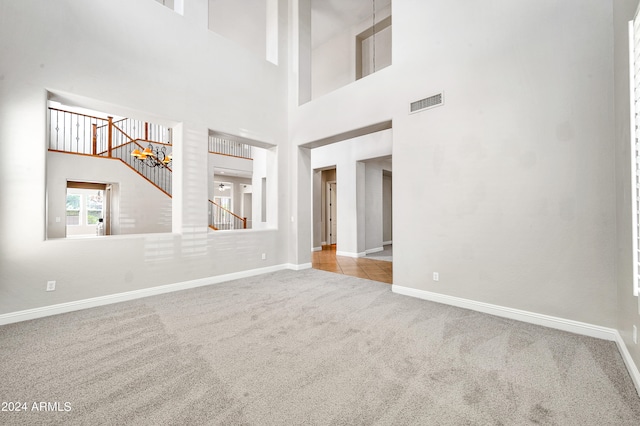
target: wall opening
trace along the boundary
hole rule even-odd
[[[392,64],[392,7],[391,0],[347,0],[339,2],[329,2],[321,0],[308,0],[298,2],[298,46],[299,104],[303,104],[387,67]]]
[[[90,189],[102,191],[102,198],[111,204],[103,207],[104,235],[155,233],[170,233],[172,229],[172,202],[173,128],[166,123],[160,123],[121,114],[90,109],[70,101],[62,103],[55,94],[50,94],[47,112],[46,211],[47,239],[95,235],[98,196],[87,196],[84,191]]]
[[[267,213],[270,203],[267,194],[267,177],[276,170],[272,169],[273,163],[269,160],[275,148],[265,148],[266,144],[239,137],[212,131],[209,136],[208,183],[209,203],[208,207],[209,227],[212,231],[231,230],[243,230],[264,228],[268,226]]]

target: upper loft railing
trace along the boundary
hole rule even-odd
[[[50,133],[49,138],[49,150],[77,154],[119,159],[169,196],[172,194],[172,170],[168,165],[160,162],[146,162],[132,155],[134,150],[143,151],[147,146],[153,150],[164,148],[166,150],[171,148],[171,130],[158,125],[130,119],[123,119],[116,122],[110,117],[106,119],[79,113],[70,112],[54,108],[49,108]],[[131,134],[121,128],[126,128]]]
[[[212,153],[236,157],[248,159],[252,159],[252,146],[247,144],[233,141],[214,135],[209,135],[209,152]]]
[[[112,122],[114,124],[131,138],[135,140],[155,141],[157,142],[172,145],[172,129],[156,124],[129,118],[124,118]],[[106,123],[101,127],[107,127]],[[98,132],[102,128],[98,127]]]

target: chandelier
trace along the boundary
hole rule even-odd
[[[142,152],[137,148],[131,152],[131,156],[142,162],[150,167],[169,166],[172,160],[172,154],[167,154],[165,145],[159,148],[154,147],[151,143]]]

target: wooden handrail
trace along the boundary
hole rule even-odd
[[[103,121],[107,121],[109,120],[100,117],[92,116],[80,113],[73,112],[59,109],[51,107],[49,107],[49,110],[58,111],[60,112],[72,114],[82,116],[99,120]]]
[[[118,120],[113,121],[114,124],[122,122],[129,119],[125,117]],[[109,124],[107,123],[97,127],[100,129],[107,126]],[[64,110],[60,110],[58,111],[62,111]],[[75,114],[74,112],[73,114]]]
[[[151,140],[146,139],[142,139],[138,138],[140,139],[136,139],[137,141],[154,144],[155,145],[160,145],[173,147],[173,144],[169,143],[159,142]]]
[[[253,159],[251,158],[246,157],[242,156],[238,156],[230,154],[221,153],[209,150],[208,152],[211,154],[213,154],[225,156],[236,158],[244,159],[253,161]]]
[[[116,157],[98,157],[100,158],[119,161],[128,167],[135,172],[139,176],[144,179],[166,195],[171,198],[173,196],[163,189],[158,185],[145,176],[141,174],[125,161],[120,158]],[[52,149],[48,149],[49,152],[61,153],[62,154],[75,155],[89,157],[96,157],[96,155],[91,154],[77,153],[66,151]]]
[[[247,218],[243,218],[236,214],[223,207],[211,200],[208,200],[210,203],[216,206],[226,212],[230,214],[243,222],[243,228],[246,229],[246,224]]]
[[[92,154],[80,153],[61,150],[58,150],[49,148],[48,150],[49,152],[62,153],[72,155],[82,156],[93,157],[99,157],[105,159],[116,160],[123,161],[119,158],[115,157],[111,158],[103,156],[100,156]]]

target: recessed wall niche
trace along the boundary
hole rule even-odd
[[[80,102],[50,94],[47,111],[46,202],[46,239],[99,237],[113,235],[157,233],[170,233],[172,229],[172,194],[173,132],[171,123],[147,117],[143,118],[123,113],[124,109],[106,107],[101,110],[88,108]]]

